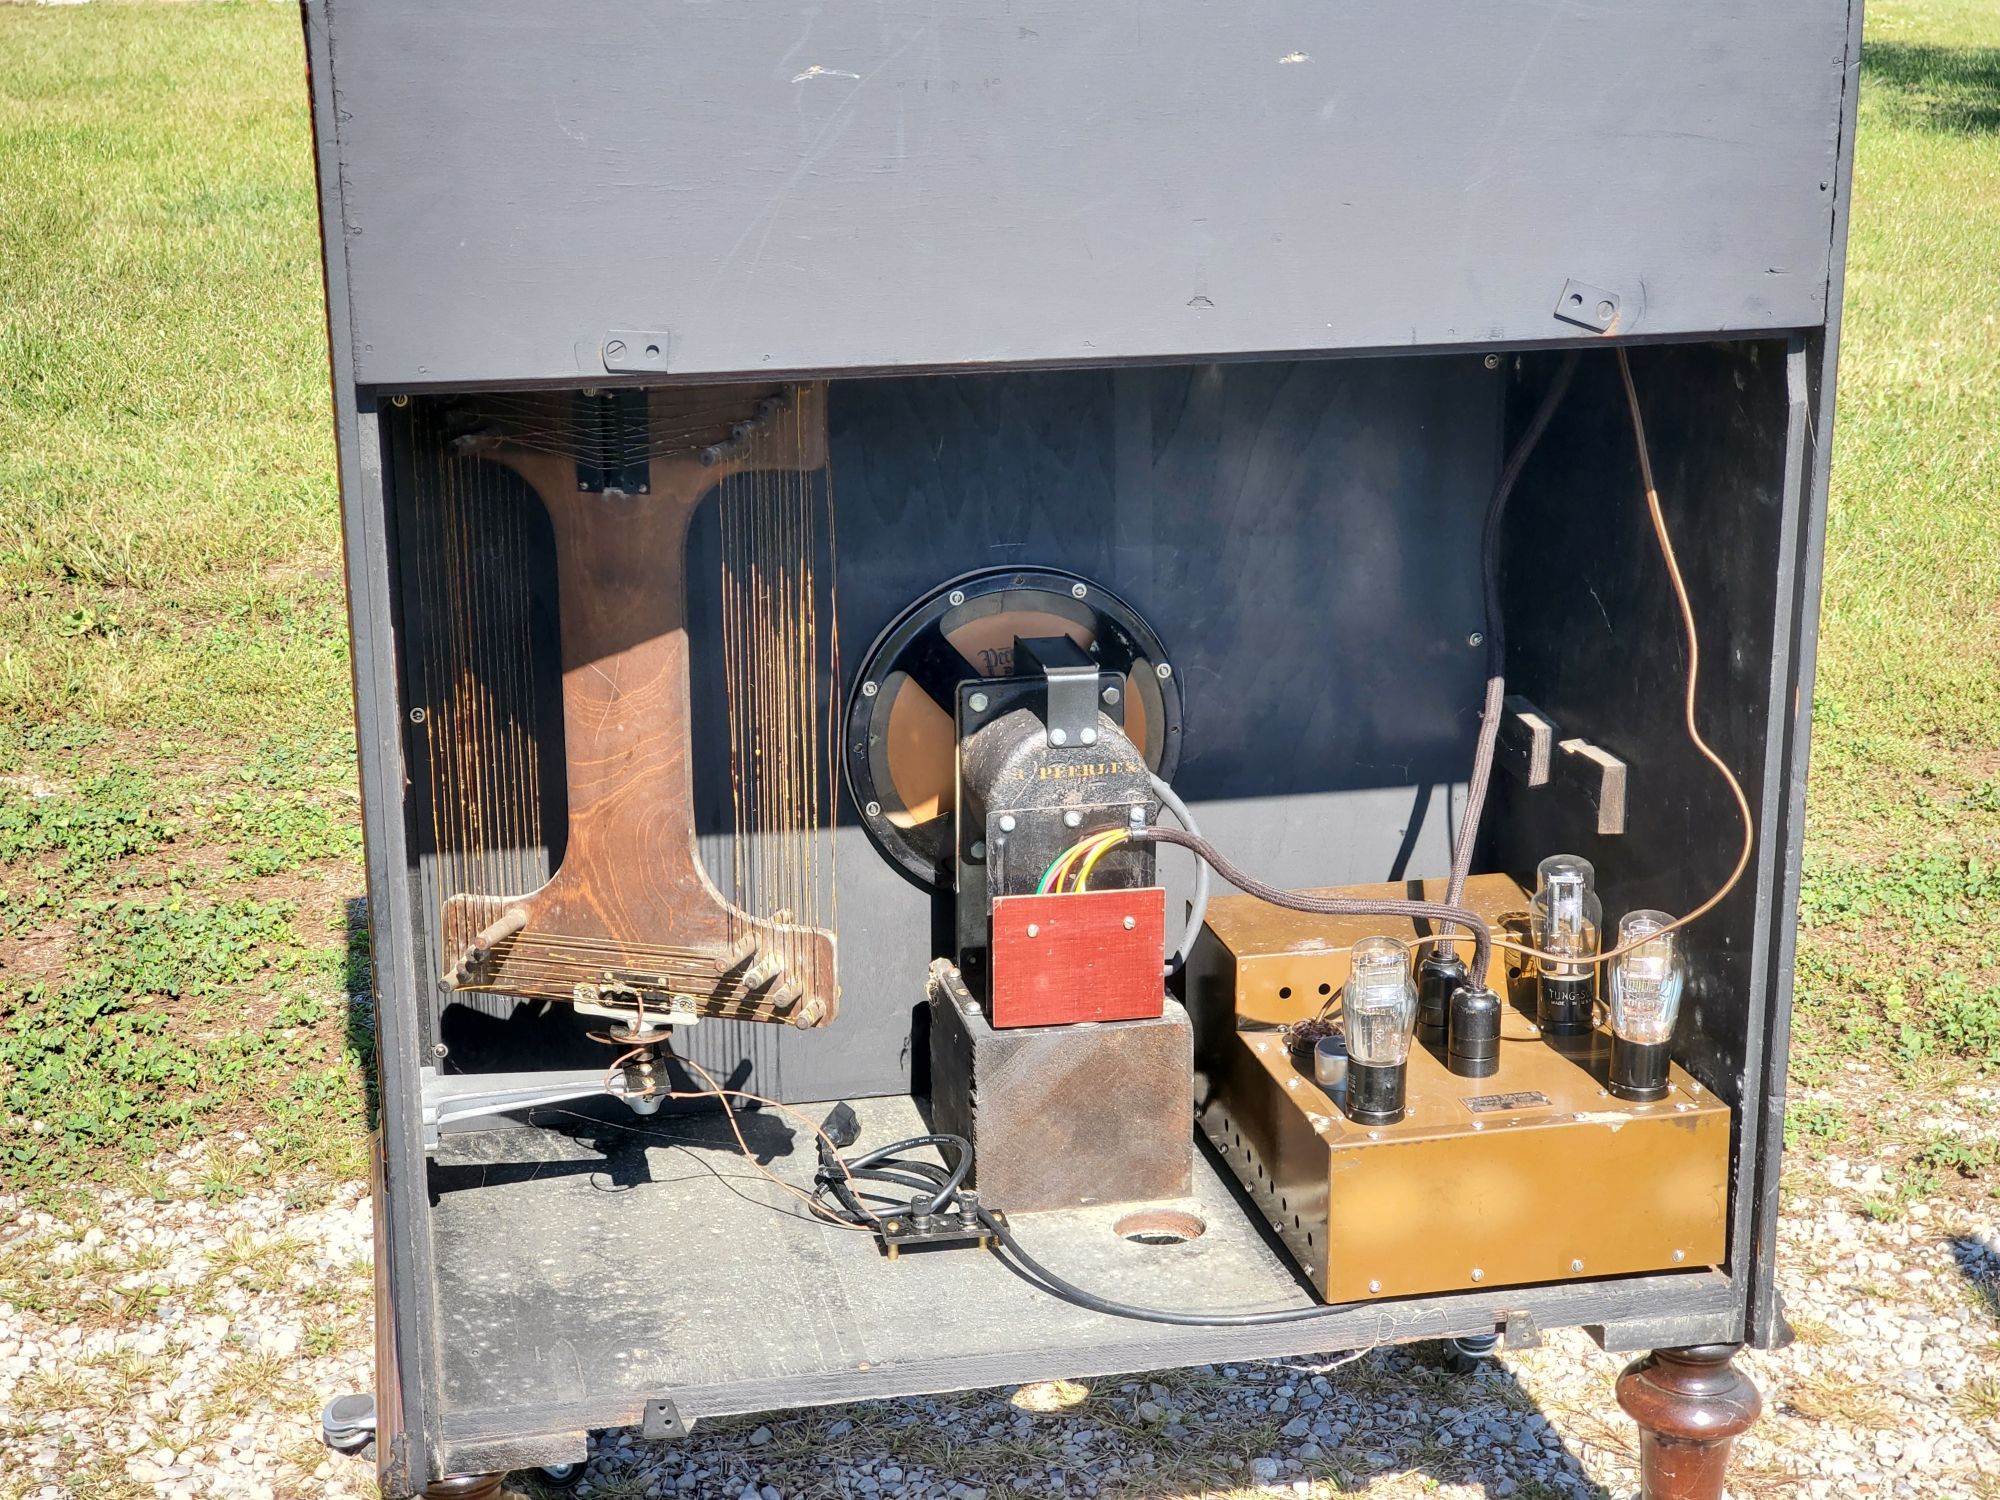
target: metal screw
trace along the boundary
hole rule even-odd
[[[605,354],[608,359],[614,359],[623,353],[626,347],[622,340],[609,340],[605,346]]]
[[[441,1042],[433,1043],[432,1050],[434,1056],[441,1059],[448,1055],[448,1049],[447,1045]]]
[[[1039,936],[1039,925],[1030,923],[1026,929],[1026,935],[1031,939]]]
[[[1472,1122],[1471,1128],[1476,1132],[1484,1130],[1484,1122],[1476,1120]]]
[[[984,859],[986,854],[986,844],[982,841],[975,840],[969,848],[969,858],[974,861],[980,861]]]
[[[1157,663],[1154,669],[1157,677],[1162,680],[1168,680],[1172,674],[1172,667],[1168,662]]]
[[[966,601],[966,596],[962,590],[952,590],[948,596],[948,602],[953,606],[963,605]]]
[[[1372,1293],[1379,1293],[1382,1289],[1382,1282],[1378,1279],[1371,1279],[1368,1284],[1368,1290]]]
[[[1136,929],[1136,919],[1132,916],[1128,915],[1123,918],[1123,924],[1124,929],[1129,931]]]
[[[1572,1273],[1580,1273],[1584,1268],[1584,1261],[1578,1257],[1570,1262],[1570,1269]]]
[[[1079,582],[1072,585],[1071,593],[1074,598],[1081,600],[1087,597],[1088,591],[1086,584]]]
[[[1469,633],[1467,641],[1468,646],[1475,648],[1482,646],[1485,638],[1482,632],[1476,630]]]
[[[1287,1080],[1287,1088],[1291,1090],[1297,1090],[1299,1079],[1295,1076]]]
[[[1073,829],[1079,827],[1082,820],[1081,813],[1073,809],[1065,812],[1062,820],[1065,827]]]
[[[866,698],[873,698],[878,695],[879,688],[877,683],[871,680],[862,682],[861,693]]]
[[[1097,731],[1092,727],[1085,727],[1080,733],[1080,741],[1086,745],[1094,744],[1098,737]]]
[[[410,398],[407,394],[399,394],[391,398],[391,405],[398,408],[403,408],[408,406]]]
[[[1686,1252],[1681,1249],[1675,1249],[1672,1254],[1672,1261],[1677,1264],[1685,1262]]]
[[[1609,321],[1613,316],[1616,309],[1610,301],[1606,300],[1598,302],[1596,311],[1598,319],[1602,321]]]
[[[1106,705],[1116,705],[1120,700],[1120,693],[1118,688],[1114,686],[1108,686],[1103,689],[1102,700]]]
[[[1051,744],[1060,747],[1067,743],[1067,736],[1066,731],[1060,728],[1050,730],[1049,739]]]
[[[870,800],[865,806],[864,811],[866,815],[872,818],[881,815],[881,806],[879,802]]]
[[[1484,1271],[1480,1268],[1476,1267],[1471,1270],[1470,1278],[1474,1283],[1482,1282],[1484,1278]]]
[[[427,718],[427,711],[421,706],[411,708],[408,715],[410,722],[414,724],[423,724]]]
[[[1011,832],[1015,830],[1018,822],[1013,814],[1003,814],[998,821],[1000,829],[1004,832]]]
[[[988,695],[982,692],[975,692],[968,697],[967,706],[972,712],[979,713],[985,712],[989,706],[990,702]]]
[[[1489,370],[1497,370],[1501,364],[1501,357],[1497,354],[1489,354],[1484,357],[1484,367]]]
[[[1142,805],[1134,805],[1129,810],[1129,821],[1135,825],[1144,825],[1146,818],[1146,808]]]

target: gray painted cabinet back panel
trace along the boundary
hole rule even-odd
[[[600,343],[610,330],[660,331],[673,375],[1042,362],[1545,340],[1581,335],[1552,312],[1568,277],[1619,293],[1622,330],[1643,335],[1819,325],[1824,316],[1848,7],[1836,0],[1608,0],[1601,4],[1281,0],[1241,7],[1168,0],[1132,3],[733,5],[671,0],[309,0],[329,15],[357,379],[387,385],[601,376]]]

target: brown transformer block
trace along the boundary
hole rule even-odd
[[[931,1007],[932,1113],[934,1129],[966,1137],[975,1147],[972,1183],[985,1203],[1014,1214],[1110,1203],[1162,1201],[1192,1195],[1194,1147],[1192,1033],[1186,1010],[1170,1000],[1156,1019],[995,1029],[953,973],[935,988]]]
[[[1298,917],[1239,896],[1214,901],[1189,969],[1189,997],[1198,1035],[1200,1125],[1321,1294],[1336,1302],[1711,1267],[1725,1257],[1731,1110],[1677,1066],[1666,1099],[1642,1105],[1618,1101],[1605,1090],[1609,1038],[1601,1032],[1552,1045],[1518,1012],[1504,1018],[1499,1071],[1485,1078],[1459,1078],[1419,1043],[1411,1046],[1405,1119],[1393,1126],[1359,1126],[1292,1060],[1277,1027],[1318,1012],[1344,983],[1351,942],[1371,933],[1416,937],[1407,921]],[[1520,888],[1503,876],[1481,876],[1469,883],[1465,903],[1493,921],[1527,904]],[[1414,883],[1343,890],[1338,895],[1414,896]],[[1491,979],[1504,992],[1505,963],[1496,952]]]

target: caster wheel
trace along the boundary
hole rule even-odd
[[[1470,1375],[1489,1362],[1497,1345],[1497,1334],[1455,1338],[1444,1341],[1443,1350],[1445,1367],[1454,1374]]]
[[[546,1466],[533,1471],[536,1477],[545,1486],[567,1489],[572,1488],[584,1477],[587,1466],[583,1463]]]

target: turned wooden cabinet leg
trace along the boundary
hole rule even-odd
[[[1754,1383],[1730,1363],[1740,1344],[1657,1350],[1627,1367],[1616,1384],[1619,1403],[1640,1427],[1641,1500],[1720,1500],[1733,1440],[1757,1421],[1762,1402]]]
[[[502,1493],[502,1474],[455,1476],[434,1481],[423,1492],[423,1500],[498,1500]]]

